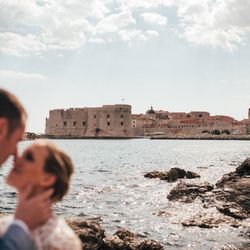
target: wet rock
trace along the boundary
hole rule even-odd
[[[226,216],[223,215],[217,212],[218,213],[214,212],[216,213],[210,214],[211,213],[199,214],[194,216],[186,221],[182,222],[182,225],[188,227],[192,226],[196,226],[202,228],[212,228],[220,226],[222,224],[227,224],[233,227],[235,227],[237,228],[241,226],[241,223],[240,223],[236,220],[230,217]]]
[[[220,216],[216,213],[209,216],[205,214],[199,214],[188,220],[182,223],[185,226],[196,226],[206,228],[217,227],[219,224],[226,223],[234,227],[237,227],[244,224],[240,221],[250,218],[250,158],[248,158],[233,172],[226,174],[216,183],[215,187],[209,183],[197,184],[190,184],[182,182],[178,184],[175,188],[171,190],[167,197],[170,201],[193,202],[198,196],[203,203],[203,207],[208,209],[212,208],[216,208],[219,213],[220,211]]]
[[[220,181],[217,182],[216,185],[217,188],[214,190],[216,198],[217,203],[223,204],[221,209],[218,205],[219,211],[235,218],[242,219],[247,219],[250,215],[250,158],[247,158],[236,170],[235,172],[232,172],[223,176]]]
[[[218,211],[228,216],[230,216],[236,219],[241,220],[247,219],[249,216],[247,212],[241,208],[238,204],[234,203],[224,203],[220,204],[216,204],[216,207]]]
[[[125,242],[122,240],[117,236],[107,236],[104,240],[106,244],[106,249],[113,250],[132,250],[132,248],[129,243],[130,242]]]
[[[154,171],[152,172],[148,172],[148,173],[144,175],[144,177],[149,178],[160,178],[160,179],[165,177],[167,174],[166,172]]]
[[[126,249],[138,250],[150,250],[148,249],[157,250],[162,250],[164,249],[162,245],[158,242],[154,240],[140,240],[138,237],[138,235],[131,232],[127,230],[122,228],[123,229],[120,229],[113,235],[116,236],[121,240],[123,241],[125,245]],[[119,249],[117,248],[116,248],[117,250]],[[121,248],[124,249],[125,249],[125,248]]]
[[[179,179],[188,178],[186,179],[198,178],[201,176],[193,172],[189,171],[185,171],[184,169],[176,168],[171,168],[170,171],[164,172],[156,171],[150,172],[144,175],[144,177],[149,178],[158,178],[165,181],[170,182],[174,182]]]
[[[136,244],[134,249],[141,250],[162,250],[164,249],[162,245],[158,242],[154,240],[144,240]]]
[[[98,223],[94,221],[79,219],[72,219],[67,221],[69,225],[79,237],[82,243],[83,249],[90,250],[94,250],[105,249],[106,245],[104,240],[105,236],[104,231]]]
[[[209,191],[212,191],[214,187],[210,184],[206,182],[199,184],[190,184],[182,182],[181,182],[177,184],[177,186],[172,189],[168,195],[167,198],[172,201],[179,201],[187,203],[193,202],[197,197],[202,197],[204,194],[205,193]]]
[[[250,248],[240,247],[235,246],[237,245],[232,244],[228,244],[226,245],[220,249],[223,250],[247,250]]]
[[[82,244],[84,250],[164,250],[163,246],[158,242],[154,240],[145,239],[141,239],[141,236],[133,233],[128,230],[122,228],[117,231],[114,235],[106,235],[104,230],[98,222],[91,220],[87,220],[76,218],[78,219],[72,219],[68,220],[68,223],[81,240]]]

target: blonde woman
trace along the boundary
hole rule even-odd
[[[32,144],[24,151],[22,155],[14,160],[14,165],[7,178],[7,184],[16,188],[18,195],[18,199],[22,199],[24,195],[22,191],[27,185],[31,185],[33,188],[30,194],[32,196],[39,194],[52,187],[54,191],[51,197],[52,201],[55,202],[61,201],[64,196],[67,192],[69,187],[71,176],[73,172],[73,165],[71,160],[68,155],[67,155],[53,144],[47,141],[40,140]],[[68,225],[64,219],[54,214],[52,214],[50,218],[42,225],[31,231],[31,235],[38,250],[78,250],[82,249],[80,240],[79,239]],[[5,216],[0,218],[0,235],[4,234],[13,220],[12,216]]]

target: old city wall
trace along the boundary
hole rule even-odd
[[[60,137],[131,137],[131,105],[104,105],[103,107],[93,108],[73,108],[65,110],[61,109],[57,110],[51,110],[49,114],[49,118],[46,119],[46,125],[45,134]]]

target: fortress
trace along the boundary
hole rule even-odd
[[[91,108],[71,108],[66,110],[62,109],[51,110],[49,113],[49,118],[46,119],[46,125],[45,134],[50,136],[61,137],[73,137],[77,138],[86,137],[120,137],[124,138],[131,137],[131,105],[118,105],[105,105],[101,107]]]
[[[248,118],[241,121],[238,121],[231,117],[220,115],[211,116],[210,113],[202,111],[193,111],[189,113],[181,112],[170,112],[161,110],[155,111],[152,106],[145,114],[131,114],[131,105],[117,104],[115,105],[105,105],[101,107],[87,108],[56,109],[49,112],[49,116],[46,120],[45,134],[57,138],[126,138],[161,135],[166,136],[182,136],[217,135],[246,135],[250,134],[250,108],[248,111]]]

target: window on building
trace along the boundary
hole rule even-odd
[[[125,123],[121,122],[121,126],[125,125],[123,124]]]
[[[110,122],[107,122],[107,126],[110,126]]]
[[[96,115],[94,115],[94,119],[96,119]]]
[[[108,120],[110,118],[110,114],[108,114],[107,117]]]
[[[65,120],[64,122],[64,126],[67,126],[67,122]]]
[[[125,115],[121,114],[121,118],[125,117],[123,116]]]
[[[56,124],[56,128],[58,125],[59,124]]]
[[[76,126],[76,121],[74,121],[73,124],[73,126]]]
[[[86,122],[82,122],[82,125],[85,126],[86,126]]]

